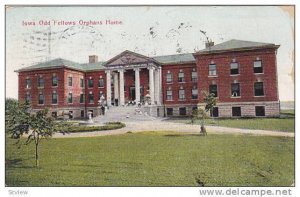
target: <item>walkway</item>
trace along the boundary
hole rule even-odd
[[[89,132],[75,133],[65,134],[65,135],[58,133],[53,136],[55,138],[81,137],[93,137],[98,136],[113,135],[124,134],[128,132],[133,132],[133,133],[137,132],[148,131],[170,131],[186,133],[199,133],[200,127],[199,125],[193,125],[181,123],[174,123],[157,119],[150,121],[125,121],[126,127],[119,129],[115,130],[99,131]],[[233,128],[214,126],[206,126],[207,132],[209,134],[247,134],[265,136],[277,136],[290,137],[294,137],[294,133],[288,132],[275,131],[261,130],[257,130],[243,129]]]

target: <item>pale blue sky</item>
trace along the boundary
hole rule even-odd
[[[294,20],[287,12],[278,7],[268,6],[185,6],[178,7],[171,6],[142,6],[138,7],[21,7],[7,8],[6,13],[6,88],[7,97],[17,98],[18,87],[17,74],[12,71],[38,62],[60,57],[77,62],[84,63],[88,61],[88,55],[94,54],[98,55],[100,61],[105,61],[125,50],[129,50],[149,56],[154,56],[193,52],[204,48],[204,39],[199,30],[204,30],[211,39],[217,44],[232,39],[236,39],[272,43],[281,45],[278,51],[278,66],[279,94],[281,100],[294,100],[293,82],[290,75],[293,65],[294,39],[293,40]],[[115,20],[122,21],[122,25],[75,26],[68,25],[62,26],[54,25],[52,20],[63,21],[96,21]],[[50,28],[44,25],[36,25],[40,20],[51,21],[52,40],[49,44],[47,33]],[[36,26],[23,26],[21,21],[34,21]],[[49,45],[51,49],[49,55]]]

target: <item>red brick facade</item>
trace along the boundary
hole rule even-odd
[[[194,53],[192,57],[194,57],[193,61],[163,63],[158,65],[161,69],[161,82],[156,84],[161,84],[160,92],[161,96],[161,104],[160,109],[164,108],[162,115],[188,115],[195,107],[203,105],[203,100],[202,91],[209,91],[209,86],[213,85],[217,86],[218,111],[218,116],[227,117],[235,116],[234,108],[238,107],[240,112],[240,116],[257,116],[258,110],[264,108],[263,116],[279,116],[279,104],[276,60],[277,45],[270,47],[260,47],[235,50],[231,50]],[[77,69],[73,69],[66,66],[63,66],[56,69],[47,68],[43,69],[32,69],[19,71],[19,100],[23,102],[29,93],[33,109],[49,108],[53,111],[70,111],[75,114],[74,117],[81,117],[85,116],[88,110],[98,110],[98,101],[102,93],[107,99],[107,89],[105,67],[88,71]],[[124,98],[126,103],[134,99],[131,92],[135,86],[135,72],[131,67],[124,72]],[[149,94],[149,70],[146,68],[140,68],[140,85],[143,97]],[[260,61],[262,68],[262,73],[254,73],[254,62]],[[254,87],[255,83],[263,87],[258,96],[255,96]],[[231,74],[231,62],[238,65],[238,73]],[[211,64],[216,66],[215,75],[210,75],[209,66]],[[43,78],[44,82],[44,87],[37,87],[39,77]],[[39,94],[44,94],[44,103],[39,105]],[[52,77],[57,76],[57,86],[52,86]],[[52,103],[53,92],[57,93],[57,103]],[[232,84],[238,84],[239,95],[235,89],[233,92]],[[112,102],[114,98],[114,85],[111,86]],[[26,87],[26,79],[31,81],[31,87]],[[93,86],[89,88],[89,80],[93,80]],[[111,83],[113,84],[113,75],[119,72],[113,71]],[[81,94],[84,94],[84,101],[80,100]],[[99,86],[99,79],[103,79],[103,83]],[[90,102],[90,94],[92,94],[93,102]],[[171,76],[172,80],[167,81],[167,77]],[[72,102],[68,99],[72,93]],[[120,61],[116,57],[114,61]],[[179,80],[179,76],[185,76]],[[72,84],[68,84],[72,78]],[[179,92],[185,94],[180,96]],[[167,92],[172,95],[167,96]],[[194,94],[192,97],[192,90]]]
[[[218,102],[247,102],[270,101],[278,101],[277,75],[276,64],[276,49],[260,49],[262,50],[250,51],[246,51],[217,54],[202,55],[196,56],[197,68],[199,71],[199,78],[201,79],[198,84],[199,90],[209,91],[209,84],[216,84],[218,87]],[[264,82],[264,96],[254,96],[254,83],[258,81]],[[240,83],[240,92],[241,96],[235,98],[231,96],[231,83]],[[230,75],[230,64],[234,59],[239,65],[239,74],[235,75]],[[258,59],[262,61],[263,73],[254,73],[253,66],[254,62]],[[217,67],[217,76],[209,76],[209,65],[212,61]],[[199,102],[203,102],[202,97]]]

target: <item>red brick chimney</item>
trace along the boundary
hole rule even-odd
[[[96,55],[90,55],[89,58],[89,63],[97,63],[98,61],[98,56]]]

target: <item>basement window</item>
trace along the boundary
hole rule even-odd
[[[256,116],[261,116],[259,117],[264,116],[265,116],[265,107],[263,106],[255,106],[255,110]]]
[[[167,108],[167,116],[173,116],[173,108]]]
[[[219,112],[218,107],[213,107],[213,108],[210,112],[210,116],[213,117],[219,117]]]
[[[235,117],[241,117],[241,107],[232,107],[232,116]]]
[[[179,110],[179,115],[184,115],[182,116],[186,115],[186,108],[184,107],[180,107]]]

